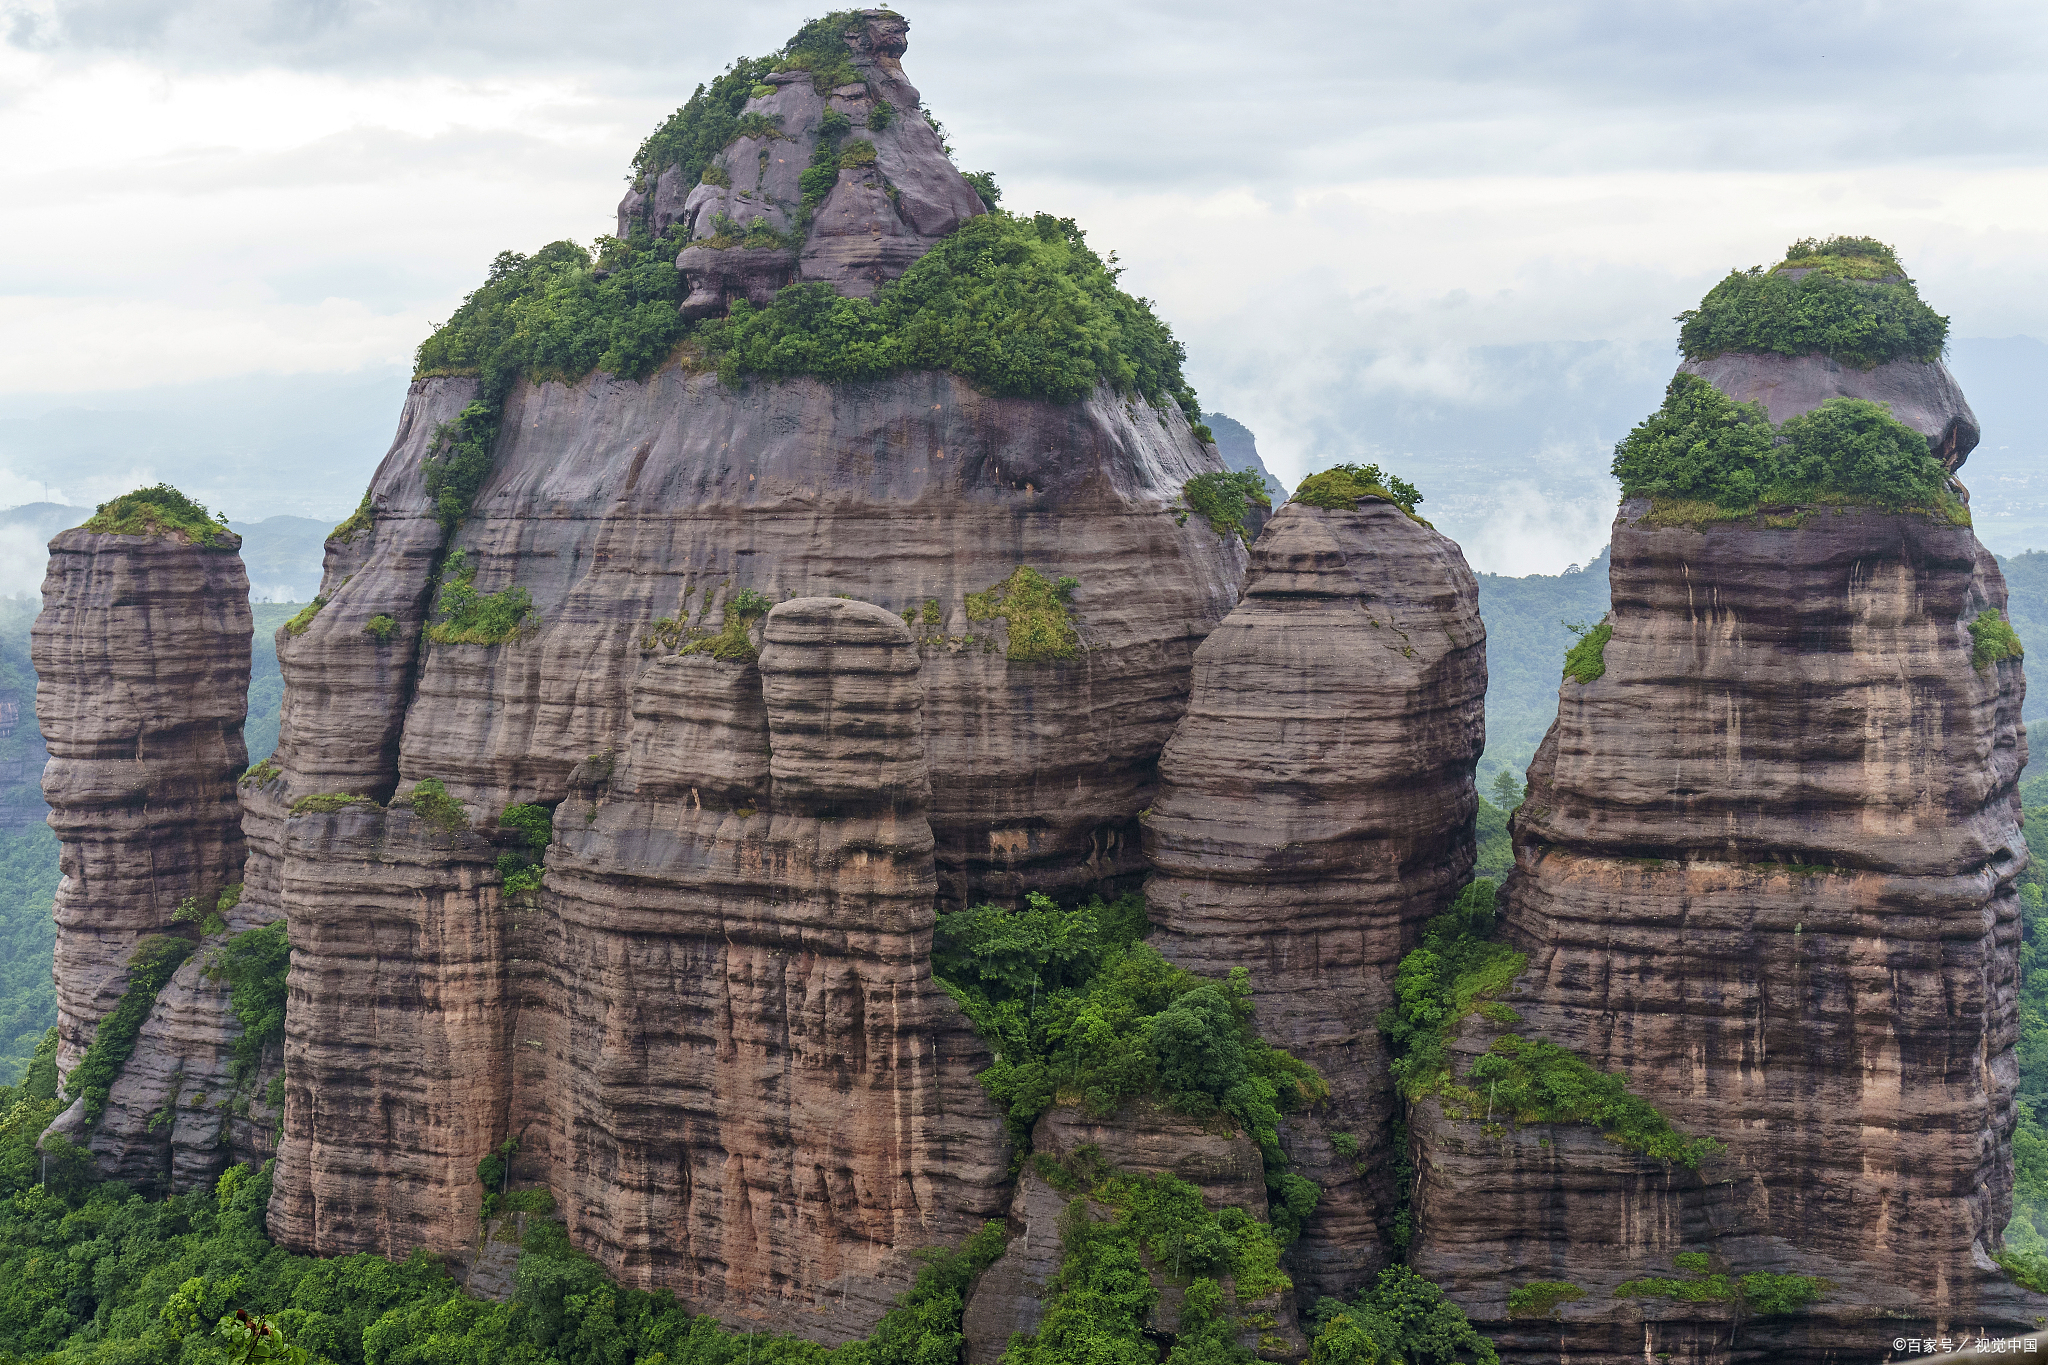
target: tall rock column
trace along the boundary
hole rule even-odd
[[[836,1341],[864,1334],[909,1280],[912,1250],[958,1241],[1004,1207],[1007,1151],[1001,1118],[972,1076],[989,1062],[984,1047],[929,971],[936,887],[918,646],[900,618],[867,602],[800,597],[768,615],[758,663],[691,653],[656,661],[635,691],[633,735],[624,753],[588,764],[559,812],[533,948],[540,975],[518,1024],[519,1082],[511,1123],[520,1144],[516,1173],[548,1181],[574,1234],[628,1283],[666,1286],[721,1319]]]
[[[87,1052],[99,1022],[128,989],[130,960],[155,935],[196,942],[225,890],[241,881],[244,847],[234,783],[248,760],[243,735],[250,664],[251,615],[238,538],[221,528],[199,543],[180,531],[123,535],[78,528],[52,539],[41,611],[31,633],[39,719],[51,756],[42,778],[52,826],[62,844],[54,969],[59,1003],[59,1069],[68,1075]],[[103,1127],[93,1144],[107,1172],[142,1181],[195,1176],[213,1160],[224,1118],[210,1106],[151,1129],[146,1114],[181,1098],[179,1058],[139,1043],[107,1106],[104,1124],[80,1102],[59,1121],[58,1131],[81,1142]],[[188,963],[163,994],[174,1013],[199,985],[197,965]],[[186,1021],[204,1033],[210,1064],[227,1040],[204,1005]]]
[[[1328,1106],[1290,1123],[1289,1153],[1324,1195],[1293,1256],[1296,1283],[1306,1292],[1337,1294],[1355,1288],[1386,1262],[1395,1191],[1385,1169],[1394,1107],[1376,1015],[1391,1002],[1395,968],[1425,922],[1468,880],[1475,855],[1473,774],[1483,743],[1486,668],[1476,583],[1455,543],[1383,500],[1367,499],[1353,512],[1289,503],[1271,519],[1253,549],[1250,583],[1240,604],[1197,650],[1190,708],[1161,757],[1161,792],[1146,823],[1146,849],[1155,870],[1145,885],[1158,947],[1174,962],[1209,975],[1249,966],[1261,1034],[1317,1065],[1333,1089]],[[1340,1133],[1356,1139],[1356,1153],[1339,1153],[1330,1140]]]
[[[2036,1312],[1989,1261],[2010,1205],[2018,921],[2014,879],[2026,862],[2014,784],[2025,759],[2019,662],[1982,657],[1969,627],[2007,600],[1999,569],[1968,528],[1927,514],[1825,506],[1788,516],[1664,526],[1644,499],[1625,502],[1613,529],[1612,608],[1601,676],[1562,684],[1558,719],[1529,769],[1530,791],[1514,822],[1518,867],[1509,883],[1505,928],[1529,966],[1505,1001],[1522,1028],[1621,1075],[1680,1130],[1727,1144],[1696,1172],[1651,1161],[1573,1125],[1486,1128],[1479,1118],[1449,1120],[1435,1099],[1416,1108],[1420,1271],[1437,1279],[1521,1361],[1639,1359],[1648,1350],[1701,1361],[1880,1359],[1896,1336],[2013,1334]],[[1676,1276],[1674,1256],[1703,1252],[1719,1274],[1798,1274],[1826,1281],[1820,1300],[1792,1315],[1758,1317],[1754,1302],[1615,1293],[1623,1280]],[[1547,1319],[1507,1321],[1507,1293],[1533,1280],[1572,1282],[1586,1293]],[[1475,1019],[1461,1043],[1461,1068],[1494,1030]]]

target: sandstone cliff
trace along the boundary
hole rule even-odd
[[[861,382],[722,380],[683,356],[633,380],[518,381],[503,395],[488,475],[451,534],[427,482],[451,427],[485,391],[474,377],[416,381],[361,523],[331,542],[320,611],[278,646],[286,690],[277,753],[242,785],[250,852],[245,897],[292,923],[287,1101],[271,1225],[288,1246],[461,1254],[479,1228],[478,1159],[513,1142],[512,1179],[553,1189],[573,1236],[628,1284],[670,1287],[726,1321],[834,1339],[863,1334],[910,1278],[909,1252],[959,1239],[1009,1202],[1002,1121],[972,1079],[987,1053],[928,971],[937,906],[1134,886],[1142,875],[1137,816],[1152,802],[1158,754],[1185,704],[1194,647],[1235,603],[1243,546],[1173,512],[1187,479],[1219,467],[1178,409],[1098,388],[1074,404],[989,395],[958,376],[926,371]],[[819,136],[873,142],[806,221],[743,136],[684,198],[718,260],[731,260],[733,217],[771,209],[813,234],[792,269],[852,293],[896,271],[980,204],[939,149],[895,63],[902,31],[872,13],[848,37],[867,92],[778,78],[750,111],[781,119],[775,155],[806,153]],[[880,169],[913,250],[864,258],[814,250],[867,169]],[[543,885],[509,887],[512,807],[552,811]],[[491,631],[456,626],[457,589],[500,615]],[[662,215],[680,203],[660,188],[621,213]],[[826,131],[829,102],[856,136]]]
[[[130,959],[154,936],[218,943],[229,922],[209,924],[224,894],[240,883],[244,849],[234,783],[247,760],[242,734],[250,664],[248,586],[232,532],[218,531],[209,545],[174,533],[122,534],[75,529],[54,538],[32,648],[38,676],[37,713],[51,756],[42,779],[65,873],[55,899],[60,1071],[74,1072],[103,1020],[128,988]],[[106,1097],[79,1098],[52,1131],[91,1146],[104,1173],[142,1185],[184,1189],[213,1176],[230,1158],[238,1136],[245,1154],[259,1149],[250,1123],[235,1124],[228,1052],[237,1034],[223,985],[204,979],[205,952],[187,959],[154,1002],[129,1066],[118,1068]]]
[[[1970,623],[2006,600],[1998,568],[1968,530],[1919,513],[1816,507],[1799,518],[1658,526],[1647,499],[1626,502],[1614,526],[1611,628],[1601,677],[1562,684],[1559,717],[1529,771],[1530,792],[1514,823],[1518,867],[1507,888],[1506,935],[1530,962],[1506,1001],[1529,1036],[1551,1040],[1620,1075],[1682,1130],[1727,1145],[1696,1172],[1650,1160],[1574,1125],[1509,1126],[1449,1118],[1434,1098],[1413,1110],[1418,1270],[1440,1281],[1516,1360],[1622,1360],[1661,1350],[1696,1360],[1827,1360],[1882,1355],[1893,1337],[1927,1330],[2012,1332],[2036,1312],[1990,1263],[2009,1197],[2018,923],[2013,879],[2025,862],[2014,783],[2025,758],[2018,663],[1974,660]],[[1709,1256],[1713,1272],[1803,1274],[1827,1281],[1819,1301],[1796,1316],[1760,1317],[1727,1297],[1616,1297],[1623,1281],[1672,1276],[1679,1253]],[[1585,1297],[1510,1321],[1507,1293],[1537,1280],[1575,1284]],[[1474,1018],[1459,1043],[1461,1068],[1503,1028]]]
[[[1245,598],[1198,650],[1190,706],[1161,759],[1161,791],[1146,822],[1146,848],[1154,869],[1145,886],[1157,945],[1172,961],[1209,975],[1249,966],[1262,1035],[1318,1066],[1333,1089],[1328,1106],[1291,1122],[1290,1156],[1324,1192],[1292,1260],[1303,1292],[1348,1293],[1388,1261],[1395,1197],[1387,1157],[1394,1107],[1376,1015],[1391,1002],[1394,971],[1423,921],[1440,910],[1470,875],[1486,674],[1476,583],[1455,544],[1386,501],[1372,497],[1350,512],[1291,502],[1274,515],[1255,545]],[[1356,1140],[1352,1154],[1332,1147],[1338,1133]]]

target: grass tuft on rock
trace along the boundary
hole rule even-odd
[[[282,920],[234,935],[217,951],[205,970],[210,980],[226,980],[230,987],[230,1010],[242,1028],[233,1048],[231,1072],[237,1091],[252,1083],[267,1048],[283,1045],[290,949],[286,922]]]
[[[680,655],[703,654],[725,662],[750,662],[758,657],[758,648],[754,640],[754,627],[774,606],[772,599],[754,589],[742,588],[732,592],[725,601],[721,629],[716,633],[688,634],[668,618],[656,623],[655,635],[671,643],[682,642],[676,652]],[[673,628],[664,633],[663,624]]]
[[[442,618],[427,628],[425,637],[438,644],[498,645],[527,638],[539,627],[529,591],[512,584],[491,595],[478,594],[474,586],[476,567],[468,562],[466,552],[458,550],[449,556],[443,568],[440,591],[435,608]]]
[[[1563,679],[1587,685],[1605,675],[1604,649],[1614,635],[1611,622],[1604,620],[1595,625],[1564,623],[1577,637],[1576,642],[1568,649],[1563,666]]]
[[[360,804],[376,808],[377,802],[369,796],[351,793],[336,792],[310,794],[297,799],[289,809],[288,815],[319,814],[335,813]]]
[[[351,515],[330,532],[328,539],[345,543],[351,543],[374,525],[370,492],[367,488],[358,506]]]
[[[1508,1298],[1508,1317],[1513,1318],[1554,1318],[1561,1303],[1579,1300],[1585,1298],[1585,1290],[1573,1283],[1561,1281],[1535,1281],[1517,1287],[1510,1291]]]
[[[965,594],[965,611],[971,621],[985,621],[1001,618],[1007,622],[1009,637],[1006,657],[1013,662],[1052,662],[1078,658],[1084,650],[1069,605],[1079,581],[1069,576],[1050,581],[1030,567],[1019,565],[1007,579],[980,592]]]
[[[470,829],[464,803],[450,795],[440,779],[428,778],[416,782],[408,796],[396,804],[409,804],[422,821],[443,834],[456,834]]]
[[[163,483],[129,492],[97,506],[94,515],[79,528],[90,532],[169,538],[209,548],[222,547],[229,532],[225,524],[225,514],[214,515],[170,485]]]
[[[1221,471],[1197,475],[1183,486],[1181,499],[1187,511],[1203,516],[1218,535],[1235,535],[1249,543],[1246,520],[1254,506],[1271,509],[1271,499],[1261,475],[1252,471]]]
[[[1397,476],[1385,473],[1376,465],[1338,464],[1308,476],[1297,489],[1292,500],[1310,506],[1334,510],[1353,510],[1368,496],[1391,502],[1417,521],[1415,509],[1425,498],[1415,487]]]
[[[2003,661],[2023,658],[2023,646],[2018,636],[2001,612],[1988,607],[1966,626],[1973,642],[1972,658],[1974,667],[1981,670]]]

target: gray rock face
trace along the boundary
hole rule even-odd
[[[249,591],[233,535],[211,548],[173,537],[116,535],[66,530],[52,541],[42,611],[32,631],[38,717],[52,756],[42,778],[64,870],[55,904],[61,1071],[74,1068],[127,985],[129,960],[142,938],[159,933],[198,939],[201,919],[241,875],[244,849],[234,783],[248,760],[242,735],[249,671]],[[165,987],[97,1125],[88,1125],[81,1101],[58,1122],[56,1132],[92,1147],[103,1173],[154,1189],[186,1189],[211,1178],[229,1159],[231,1088],[224,1083],[238,1026],[224,1007],[225,988],[202,980],[204,948]]]
[[[1157,755],[1184,703],[1194,645],[1234,602],[1244,550],[1169,511],[1184,480],[1213,465],[1180,418],[1104,394],[1072,407],[986,397],[942,374],[834,387],[806,381],[733,388],[670,368],[641,385],[602,378],[515,390],[491,477],[456,538],[485,594],[516,584],[531,593],[537,616],[525,637],[497,646],[422,643],[440,540],[419,472],[433,429],[473,395],[467,380],[415,384],[398,441],[373,484],[374,528],[356,545],[330,547],[327,606],[279,652],[287,693],[274,778],[246,784],[251,881],[291,914],[294,946],[286,1115],[271,1226],[284,1243],[315,1251],[458,1251],[475,1238],[479,1156],[518,1136],[517,1177],[553,1188],[573,1236],[629,1284],[669,1286],[725,1320],[837,1339],[862,1333],[911,1279],[913,1249],[957,1241],[1008,1201],[1002,1125],[971,1075],[987,1063],[981,1044],[928,974],[934,902],[1136,884],[1136,816],[1151,800]],[[1019,572],[1072,578],[1073,659],[1014,658],[1000,592]],[[546,884],[536,896],[506,897],[496,870],[499,812],[526,801],[556,809]],[[756,661],[705,652],[744,589],[774,603]],[[466,828],[434,830],[404,805],[413,783],[432,776],[463,804]],[[291,804],[321,791],[389,801],[287,816]],[[385,644],[364,631],[376,614],[397,623]]]
[[[1704,378],[1735,400],[1762,402],[1774,424],[1809,411],[1834,398],[1846,397],[1887,404],[1895,418],[1927,436],[1932,450],[1951,472],[1959,468],[1981,438],[1978,421],[1945,363],[1898,360],[1861,370],[1820,355],[1792,356],[1732,352],[1703,361],[1685,361],[1678,369]]]
[[[866,297],[966,220],[986,210],[953,164],[920,110],[921,96],[905,77],[899,60],[907,42],[905,21],[886,10],[860,11],[844,36],[861,83],[820,93],[808,73],[792,71],[768,77],[772,93],[749,100],[743,114],[759,114],[777,131],[738,139],[714,157],[704,182],[688,190],[679,215],[691,221],[692,244],[677,259],[691,289],[683,311],[690,318],[717,315],[740,297],[762,304],[778,289],[796,280],[832,284],[847,296]],[[806,221],[800,179],[812,161],[828,110],[848,120],[838,181]],[[661,176],[651,200],[634,191],[619,208],[622,235],[641,214],[657,234],[677,219],[666,208],[677,192],[672,168]],[[756,223],[801,242],[795,249],[703,244],[735,241]],[[852,154],[863,146],[873,149],[871,162]]]
[[[1559,717],[1530,768],[1530,794],[1514,820],[1517,867],[1507,890],[1506,931],[1530,964],[1506,1002],[1540,1036],[1619,1074],[1684,1132],[1724,1141],[1728,1152],[1692,1173],[1621,1151],[1586,1130],[1528,1128],[1499,1133],[1426,1104],[1414,1110],[1419,1234],[1414,1260],[1521,1360],[1616,1359],[1648,1340],[1703,1360],[1820,1361],[1883,1356],[1891,1338],[1984,1329],[2010,1336],[2040,1310],[1989,1263],[2009,1210],[2018,925],[2014,879],[2026,863],[2014,785],[2025,758],[2018,662],[1973,666],[1969,621],[2006,601],[1998,567],[1966,528],[1861,508],[1817,509],[1790,529],[1745,522],[1656,528],[1641,501],[1625,503],[1614,528],[1612,633],[1601,679],[1562,684]],[[1803,1274],[1832,1281],[1822,1300],[1798,1316],[1732,1326],[1725,1306],[1613,1298],[1620,1278],[1673,1274],[1672,1256],[1707,1251],[1718,1269]],[[1534,1279],[1573,1281],[1589,1292],[1549,1325],[1505,1321],[1505,1291]],[[1460,1045],[1467,1056],[1486,1047],[1494,1027],[1475,1020]]]
[[[1289,1118],[1288,1152],[1324,1195],[1290,1262],[1305,1292],[1348,1295],[1385,1263],[1395,1195],[1385,1161],[1396,1107],[1375,1018],[1391,1001],[1395,969],[1427,921],[1468,881],[1475,856],[1473,775],[1484,741],[1485,654],[1476,583],[1454,542],[1376,499],[1346,513],[1291,502],[1274,515],[1256,544],[1245,599],[1198,649],[1190,707],[1161,758],[1161,792],[1145,825],[1152,941],[1169,959],[1208,975],[1249,967],[1262,1035],[1318,1066],[1333,1089],[1329,1105]],[[1330,1139],[1343,1132],[1357,1139],[1357,1156],[1340,1155]]]

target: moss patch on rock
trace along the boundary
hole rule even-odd
[[[1181,500],[1185,507],[1179,518],[1184,523],[1189,512],[1203,516],[1218,535],[1236,535],[1248,542],[1249,536],[1245,522],[1254,506],[1271,509],[1271,498],[1260,475],[1249,470],[1211,472],[1195,476],[1183,486]]]
[[[1974,666],[1979,669],[1987,668],[2000,661],[2020,659],[2023,655],[2023,647],[2017,634],[1999,610],[1987,608],[1968,624],[1967,629],[1973,641],[1972,657]]]
[[[1613,625],[1604,620],[1593,626],[1567,625],[1579,637],[1567,652],[1563,668],[1564,679],[1586,685],[1605,675],[1604,648],[1613,636]]]
[[[127,965],[127,983],[119,1002],[96,1026],[94,1038],[77,1067],[66,1077],[64,1095],[68,1101],[85,1100],[87,1120],[96,1122],[104,1110],[112,1086],[132,1054],[158,993],[196,947],[189,939],[165,935],[143,937],[132,952]]]
[[[980,592],[965,595],[966,614],[971,621],[986,621],[1001,618],[1008,623],[1009,641],[1006,657],[1013,662],[1052,662],[1079,658],[1083,649],[1070,609],[1071,597],[1079,582],[1069,576],[1050,581],[1031,567],[1019,565],[1007,579]]]
[[[1474,1061],[1465,1077],[1457,1077],[1449,1046],[1466,1018],[1477,1011],[1496,1023],[1519,1025],[1515,1012],[1495,1002],[1526,966],[1526,956],[1493,939],[1495,890],[1490,882],[1474,881],[1448,910],[1428,923],[1420,946],[1402,960],[1395,981],[1397,1002],[1376,1021],[1394,1053],[1391,1074],[1407,1099],[1437,1096],[1447,1117],[1495,1122],[1588,1124],[1601,1130],[1609,1140],[1658,1160],[1692,1168],[1724,1149],[1718,1140],[1684,1136],[1649,1102],[1631,1093],[1625,1078],[1596,1069],[1575,1054],[1548,1041],[1507,1033]]]
[[[510,585],[493,594],[479,594],[473,585],[477,569],[467,561],[466,553],[458,550],[449,556],[443,570],[436,610],[442,618],[428,627],[425,636],[434,643],[497,645],[528,638],[539,626],[529,591],[517,585]]]

